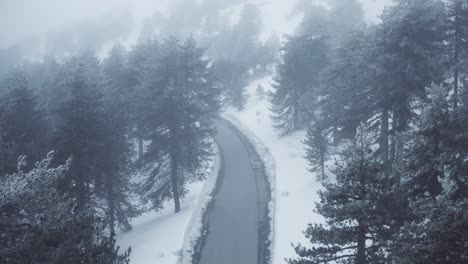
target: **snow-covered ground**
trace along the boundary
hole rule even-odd
[[[189,194],[182,200],[180,213],[174,214],[172,201],[168,201],[162,211],[146,213],[132,220],[133,229],[130,232],[122,233],[117,236],[117,243],[123,249],[130,247],[132,248],[130,264],[165,264],[190,263],[191,259],[191,254],[194,244],[200,235],[202,224],[202,217],[208,203],[211,199],[211,195],[215,187],[220,166],[219,159],[218,150],[216,150],[216,154],[213,160],[210,173],[207,179],[203,182],[194,183],[188,185]]]
[[[272,77],[268,76],[253,82],[247,88],[249,99],[244,110],[240,111],[230,108],[223,115],[243,131],[260,141],[262,146],[266,146],[273,157],[265,155],[265,151],[257,151],[267,159],[275,159],[267,162],[267,170],[270,163],[275,170],[273,186],[275,202],[274,206],[273,264],[283,264],[285,258],[294,258],[296,255],[290,243],[307,245],[308,241],[304,237],[303,232],[309,223],[324,223],[324,219],[314,212],[315,202],[320,201],[317,192],[322,186],[316,180],[316,176],[308,171],[309,166],[304,158],[305,150],[302,142],[305,137],[305,131],[301,131],[285,137],[281,137],[274,131],[270,117],[269,104],[267,96],[258,97],[256,90],[259,85],[263,86],[265,92],[271,90]],[[182,203],[182,211],[175,216],[171,202],[166,206],[164,210],[158,213],[148,213],[133,220],[133,231],[120,234],[117,239],[119,245],[123,248],[132,246],[131,263],[138,264],[154,263],[163,264],[190,263],[190,256],[194,241],[200,235],[201,217],[215,184],[218,168],[215,164],[213,170],[208,181],[189,185],[189,193]]]
[[[309,223],[324,223],[324,219],[314,212],[315,204],[319,199],[317,192],[321,187],[320,183],[316,182],[316,176],[308,171],[309,166],[304,158],[306,153],[302,142],[305,138],[305,131],[297,132],[289,136],[281,137],[274,131],[270,117],[269,104],[267,96],[257,97],[257,88],[260,84],[266,92],[271,90],[272,76],[267,77],[257,80],[247,87],[249,98],[248,102],[244,110],[240,111],[230,108],[223,114],[227,119],[232,120],[234,124],[242,126],[241,130],[249,130],[263,145],[267,147],[275,160],[276,168],[276,182],[272,183],[276,194],[276,204],[274,208],[275,217],[274,222],[273,264],[283,264],[285,258],[297,257],[291,244],[300,242],[304,245],[308,245],[303,233]]]

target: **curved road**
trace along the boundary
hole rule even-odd
[[[252,160],[252,152],[245,140],[240,138],[237,131],[226,120],[217,120],[215,124],[217,131],[216,140],[221,151],[222,163],[222,169],[214,199],[213,206],[208,216],[208,233],[203,244],[199,264],[257,264],[259,257],[259,228],[267,202],[265,192],[268,192],[262,180],[259,180],[258,174],[252,164],[255,164],[255,158]]]

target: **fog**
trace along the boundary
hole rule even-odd
[[[148,34],[170,35],[175,34],[185,35],[194,34],[215,33],[228,26],[236,23],[243,5],[249,3],[256,5],[261,11],[262,30],[260,38],[266,40],[272,31],[280,34],[292,32],[301,16],[301,1],[266,0],[179,0],[172,1],[162,0],[153,1],[149,0],[101,0],[97,1],[89,0],[74,1],[46,0],[42,1],[24,0],[11,1],[0,0],[0,31],[2,35],[0,39],[0,49],[10,49],[28,58],[36,58],[46,55],[59,56],[71,51],[90,50],[103,53],[116,41],[128,46],[132,45],[140,38]],[[384,5],[391,0],[362,0],[367,20],[375,22]],[[302,1],[310,3],[319,1]]]
[[[468,190],[468,0],[0,0],[0,238],[0,263],[135,264],[231,264],[248,263],[271,264],[326,263],[468,263]]]

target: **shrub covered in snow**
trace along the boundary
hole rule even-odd
[[[57,184],[64,176],[70,165],[70,160],[65,164],[54,168],[50,167],[53,157],[53,152],[47,154],[47,158],[37,163],[35,168],[28,172],[21,171],[24,156],[19,158],[18,172],[1,178],[0,183],[0,235],[1,239],[0,256],[0,263],[122,263],[128,263],[129,250],[122,254],[119,254],[114,238],[108,235],[102,220],[94,216],[93,211],[87,208],[78,208],[75,200],[57,189]]]

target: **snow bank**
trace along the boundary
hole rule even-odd
[[[179,264],[192,264],[192,259],[195,249],[197,243],[202,234],[201,233],[203,230],[203,218],[210,202],[212,200],[213,196],[216,186],[217,180],[221,166],[220,156],[218,148],[216,146],[216,154],[213,165],[212,170],[207,180],[204,185],[199,198],[196,206],[193,213],[185,232],[184,239],[181,252],[180,257],[177,262]]]
[[[201,217],[211,197],[212,191],[215,185],[220,165],[218,148],[216,152],[210,167],[211,171],[206,181],[187,185],[189,192],[182,202],[180,213],[174,214],[172,201],[168,201],[163,210],[159,212],[149,212],[132,220],[133,229],[129,232],[117,234],[117,244],[123,249],[130,247],[132,248],[130,264],[163,264],[190,263],[191,252],[194,243],[200,234],[201,230]]]
[[[305,245],[309,243],[303,233],[309,223],[324,223],[324,218],[314,212],[315,204],[319,199],[317,192],[321,187],[320,183],[316,182],[317,177],[308,171],[309,166],[305,158],[306,153],[303,142],[307,133],[303,130],[286,137],[279,137],[273,128],[272,122],[270,118],[269,103],[266,96],[256,96],[257,87],[262,86],[265,92],[271,91],[272,75],[267,77],[257,80],[247,87],[249,98],[244,110],[238,111],[232,108],[226,110],[223,116],[240,129],[252,142],[256,146],[258,154],[263,157],[272,187],[272,202],[271,207],[273,215],[272,250],[272,259],[274,264],[284,263],[284,259],[297,257],[291,244],[301,243]]]

